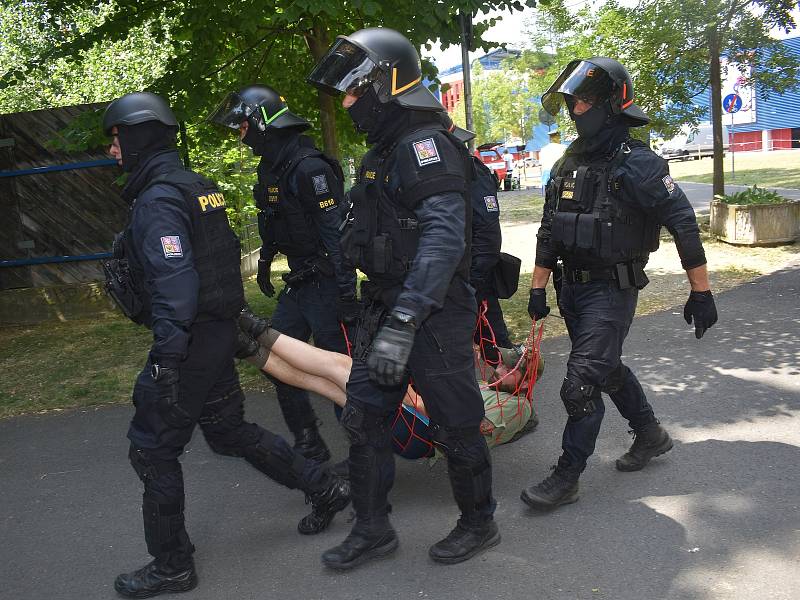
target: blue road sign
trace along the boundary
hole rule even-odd
[[[741,96],[732,93],[728,95],[724,98],[722,103],[724,111],[727,113],[736,113],[741,109],[742,105],[742,100]]]

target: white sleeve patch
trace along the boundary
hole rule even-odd
[[[317,195],[323,195],[329,193],[329,188],[328,183],[326,177],[324,173],[318,175],[312,176],[312,180],[314,189]]]
[[[488,212],[498,212],[499,208],[496,196],[491,195],[484,197],[484,201]]]
[[[665,187],[670,195],[675,189],[675,184],[673,180],[670,175],[667,175],[662,178],[662,181],[665,186]]]
[[[173,236],[163,236],[160,238],[163,251],[165,258],[178,258],[183,257],[183,254],[180,237],[174,234]]]
[[[441,161],[435,142],[433,138],[428,138],[421,140],[412,143],[419,166],[423,166]]]

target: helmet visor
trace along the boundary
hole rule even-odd
[[[208,116],[207,121],[228,128],[235,130],[239,130],[241,124],[255,111],[257,107],[249,104],[242,99],[238,92],[230,92],[213,112]]]
[[[359,96],[364,92],[367,86],[377,80],[381,75],[381,69],[362,49],[343,38],[338,38],[326,54],[319,62],[307,79],[308,82],[326,92],[334,95],[342,93]]]
[[[547,112],[554,116],[558,114],[564,102],[564,95],[569,95],[580,101],[596,106],[611,98],[614,91],[614,82],[605,70],[587,61],[571,61],[542,97],[542,105]]]

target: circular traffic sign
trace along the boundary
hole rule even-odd
[[[724,98],[722,103],[724,111],[727,113],[736,113],[741,109],[742,105],[742,98],[738,95],[733,93],[728,95]]]

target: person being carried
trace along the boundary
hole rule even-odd
[[[336,406],[344,408],[346,401],[346,388],[353,362],[349,356],[321,349],[271,329],[270,323],[244,308],[239,319],[240,332],[236,356],[248,362],[270,376],[294,387],[315,393],[330,399]],[[500,372],[482,360],[476,368],[476,376],[479,381],[485,409],[481,430],[490,448],[517,440],[534,429],[538,422],[531,398],[533,385],[544,370],[544,360],[536,353],[535,376],[528,364],[531,353],[520,353],[517,348],[502,348],[500,352],[503,368]],[[434,456],[433,430],[423,399],[410,384],[392,420],[392,440],[395,453],[410,460]]]

